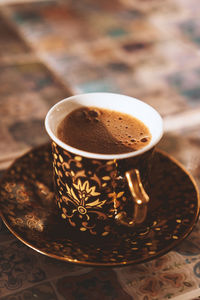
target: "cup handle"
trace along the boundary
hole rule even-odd
[[[126,172],[125,174],[131,194],[134,205],[134,212],[133,217],[127,217],[127,215],[124,211],[117,213],[115,217],[117,221],[121,224],[129,227],[133,227],[137,224],[139,224],[143,223],[146,217],[147,213],[147,208],[149,200],[149,197],[145,191],[141,181],[140,174],[138,169],[134,169]]]

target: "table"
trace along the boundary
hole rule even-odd
[[[154,106],[164,118],[165,134],[159,146],[180,161],[195,178],[198,185],[200,184],[200,160],[199,156],[200,138],[200,54],[199,50],[200,40],[199,22],[200,2],[193,0],[162,1],[156,0],[147,1],[135,0],[96,1],[92,0],[73,1],[69,0],[0,0],[0,176],[12,162],[12,161],[30,149],[47,141],[48,138],[44,130],[43,122],[46,112],[56,102],[72,94],[84,92],[100,91],[121,93],[136,97]],[[178,248],[159,258],[144,264],[119,268],[92,268],[65,263],[43,256],[24,245],[13,236],[1,221],[0,240],[0,299],[39,299],[43,300],[64,299],[112,299],[129,300],[200,299],[200,224],[198,224],[190,235]]]

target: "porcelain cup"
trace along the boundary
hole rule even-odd
[[[72,96],[59,102],[52,107],[47,114],[45,121],[46,130],[52,141],[52,147],[53,169],[56,200],[58,207],[60,216],[66,223],[67,226],[71,226],[82,234],[87,234],[98,237],[103,237],[108,236],[118,227],[131,228],[132,231],[137,227],[142,227],[147,216],[148,210],[151,200],[149,196],[150,183],[149,178],[152,166],[154,149],[156,145],[160,140],[163,134],[163,122],[161,116],[155,109],[144,102],[129,96],[110,93],[90,93]],[[139,150],[121,154],[98,154],[91,152],[82,151],[62,142],[58,137],[57,130],[59,124],[68,113],[82,106],[104,108],[128,114],[142,121],[148,128],[152,137],[150,143]]]

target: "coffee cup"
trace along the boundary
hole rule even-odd
[[[150,179],[150,174],[152,165],[154,148],[161,138],[163,134],[163,122],[161,117],[155,109],[147,104],[137,99],[124,95],[109,93],[89,93],[69,97],[59,102],[52,107],[47,114],[45,121],[46,130],[52,141],[53,177],[54,175],[55,196],[60,216],[67,226],[71,226],[79,233],[97,237],[96,238],[109,236],[117,228],[131,228],[131,230],[142,227],[146,219],[151,202],[151,197],[149,197],[149,192],[151,188]],[[58,137],[58,127],[62,120],[73,111],[81,107],[93,107],[123,113],[135,118],[143,123],[148,129],[151,135],[150,142],[137,150],[130,151],[126,153],[122,153],[104,154],[80,149],[64,142]],[[79,128],[80,132],[84,131],[84,128]],[[68,135],[72,134],[68,131]]]

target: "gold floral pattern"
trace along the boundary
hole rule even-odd
[[[99,208],[102,208],[106,201],[107,200],[104,200],[100,201],[99,198],[96,199],[91,202],[90,203],[90,198],[94,199],[95,196],[99,196],[101,194],[98,192],[96,192],[96,186],[89,187],[89,181],[85,181],[83,184],[79,178],[77,184],[73,183],[73,187],[70,188],[66,183],[67,195],[68,196],[62,196],[62,199],[66,204],[71,203],[75,207],[72,211],[71,215],[68,215],[67,210],[63,208],[62,218],[68,218],[70,223],[74,226],[74,224],[71,220],[75,213],[79,213],[79,218],[81,218],[85,217],[88,222],[90,219],[90,213],[94,213],[102,217],[106,218],[105,214],[101,213],[103,212],[98,211]],[[86,222],[82,222],[82,226],[80,230],[83,231],[87,230],[87,227],[88,223]]]
[[[115,175],[116,165],[114,161],[105,161],[101,162],[97,160],[92,160],[68,153],[58,146],[53,141],[52,145],[54,162],[55,186],[57,192],[56,195],[57,203],[60,210],[62,219],[66,220],[69,224],[83,232],[86,231],[93,235],[98,235],[105,236],[109,234],[110,230],[110,221],[113,217],[113,198],[109,197],[109,194],[114,195],[112,186],[112,181]],[[111,184],[107,185],[109,181]]]

